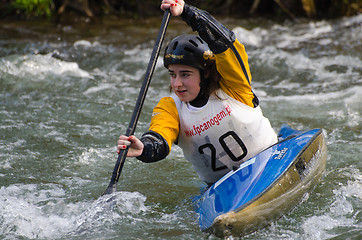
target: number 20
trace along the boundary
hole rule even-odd
[[[247,154],[247,149],[245,145],[239,137],[234,131],[230,131],[220,136],[219,141],[222,147],[230,158],[231,160],[236,162],[242,160]],[[198,148],[198,150],[200,154],[204,154],[204,150],[205,148],[209,148],[211,152],[211,156],[212,166],[213,171],[219,171],[227,168],[227,166],[225,165],[218,167],[216,167],[216,148],[210,143],[206,143]],[[230,136],[236,141],[243,151],[243,153],[239,156],[238,157],[234,155],[234,153],[230,150],[225,141],[225,139]]]

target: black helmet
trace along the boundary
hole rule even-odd
[[[172,40],[168,45],[165,50],[164,57],[164,65],[167,69],[171,64],[179,64],[191,66],[201,70],[205,70],[207,66],[208,66],[215,60],[213,52],[209,48],[206,42],[202,40],[199,36],[191,35],[180,35]]]

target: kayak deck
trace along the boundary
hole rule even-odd
[[[302,198],[308,192],[319,182],[325,169],[327,153],[325,139],[321,130],[317,129],[304,132],[297,131],[284,124],[280,132],[280,141],[242,164],[237,170],[230,172],[210,187],[201,197],[198,211],[200,215],[200,228],[205,231],[210,231],[219,236],[225,236],[232,235],[237,236],[244,235],[266,226],[272,221],[277,219],[292,209]]]

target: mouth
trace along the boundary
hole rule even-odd
[[[181,94],[181,95],[187,92],[187,90],[176,90],[176,93]]]

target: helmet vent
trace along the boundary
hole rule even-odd
[[[192,44],[196,47],[198,47],[198,44],[194,41],[190,39],[189,42]]]
[[[203,44],[203,40],[199,37],[198,36],[196,37],[201,43],[202,44]]]
[[[177,47],[178,43],[177,40],[173,46],[173,50],[175,50]]]

